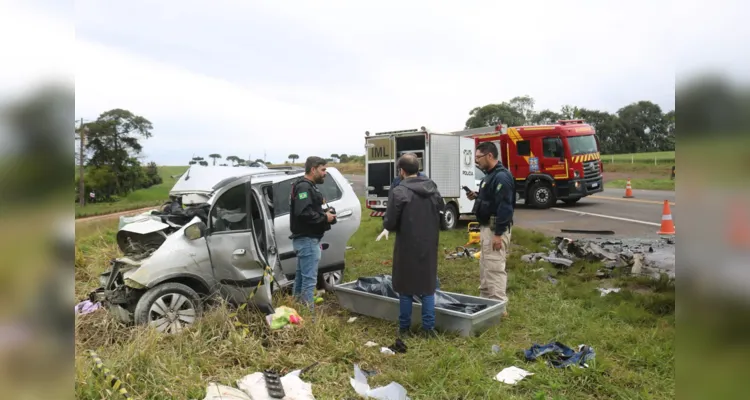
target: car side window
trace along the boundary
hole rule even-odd
[[[530,142],[525,140],[521,141],[516,142],[517,149],[517,154],[520,156],[529,156],[530,154]]]
[[[291,185],[297,179],[290,179],[273,184],[273,193],[274,213],[275,217],[282,215],[288,214],[290,211],[290,203]]]
[[[240,184],[223,193],[218,199],[210,213],[211,232],[241,231],[249,229],[249,222],[247,204],[247,197],[248,193],[246,184]]]
[[[341,199],[343,193],[341,189],[338,185],[335,178],[329,175],[327,175],[323,184],[317,185],[322,194],[326,202],[332,202]]]
[[[274,216],[276,217],[290,213],[290,205],[291,185],[299,178],[295,178],[276,183],[273,186],[273,192]],[[334,178],[329,175],[326,178],[323,184],[317,185],[322,194],[327,202],[332,202],[341,199],[343,196],[343,192]]]
[[[557,138],[543,138],[543,153],[544,157],[549,158],[562,158],[563,156],[562,148],[559,145],[560,143]]]

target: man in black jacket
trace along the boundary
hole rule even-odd
[[[467,198],[475,201],[473,211],[480,226],[480,297],[508,301],[506,290],[507,284],[506,259],[510,244],[516,195],[515,190],[515,181],[511,173],[499,162],[497,146],[491,142],[484,142],[476,147],[475,161],[478,167],[487,173],[480,184],[479,193],[472,192],[467,194]]]
[[[317,185],[323,183],[326,176],[326,162],[323,158],[312,156],[307,158],[305,165],[305,175],[293,184],[290,196],[290,229],[292,233],[291,237],[297,260],[297,266],[293,290],[294,296],[303,303],[307,304],[310,308],[314,308],[314,292],[317,282],[318,266],[321,256],[320,240],[335,222],[336,217],[333,210],[329,208]]]
[[[390,190],[387,208],[383,223],[384,228],[391,232],[397,232],[393,253],[392,276],[394,290],[400,295],[399,335],[408,336],[411,323],[413,297],[418,296],[421,300],[423,329],[428,336],[434,336],[435,312],[435,296],[437,279],[438,247],[440,224],[443,201],[436,184],[425,176],[417,176],[419,166],[417,158],[409,153],[399,158],[397,165],[402,180],[400,184]]]

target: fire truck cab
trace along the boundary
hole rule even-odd
[[[475,145],[488,141],[493,142],[498,148],[500,160],[515,178],[517,196],[526,203],[536,208],[550,208],[559,200],[572,205],[583,197],[603,191],[603,165],[600,158],[599,144],[593,128],[582,120],[560,120],[556,124],[535,126],[510,127],[506,129],[502,126],[472,129],[454,132],[451,134],[475,138]]]

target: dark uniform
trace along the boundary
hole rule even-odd
[[[292,243],[297,257],[297,266],[293,290],[294,296],[304,303],[313,306],[314,291],[317,283],[318,266],[321,256],[320,241],[326,231],[330,230],[332,224],[327,221],[326,212],[328,206],[322,194],[313,182],[305,178],[301,179],[293,183],[290,195],[290,226]]]
[[[479,192],[474,205],[473,212],[476,216],[480,227],[481,254],[480,259],[480,297],[507,301],[506,290],[507,285],[506,260],[510,243],[516,195],[515,190],[515,181],[512,175],[499,161],[494,168],[488,171],[480,184]],[[502,241],[502,249],[498,250],[493,249],[492,241],[494,235],[501,235]]]

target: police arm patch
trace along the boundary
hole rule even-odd
[[[308,198],[308,193],[306,192],[302,192],[298,194],[298,199],[303,200]]]
[[[501,184],[503,183],[498,183],[496,188],[496,192],[499,192],[501,189],[503,185]]]

